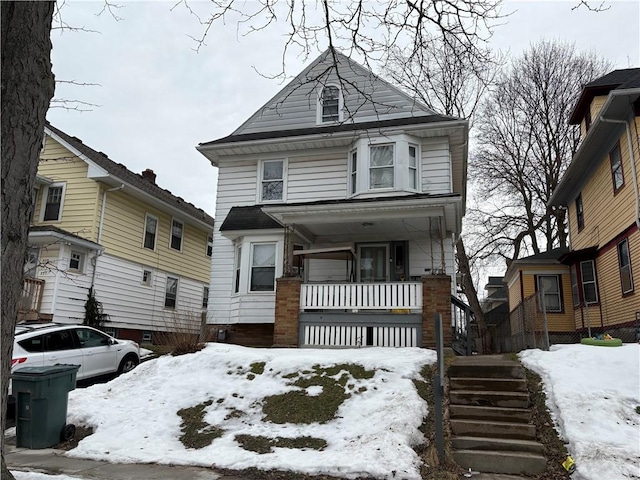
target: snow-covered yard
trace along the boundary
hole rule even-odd
[[[384,349],[372,348],[351,350],[255,349],[213,343],[199,353],[176,357],[167,356],[141,364],[137,369],[110,382],[70,392],[68,422],[93,426],[95,431],[67,455],[119,462],[153,462],[171,464],[214,466],[233,469],[249,468],[289,470],[312,474],[329,474],[341,477],[371,476],[381,478],[419,479],[420,460],[412,448],[424,439],[418,429],[428,411],[411,381],[419,378],[422,367],[435,361],[434,351],[419,349]],[[640,478],[640,345],[631,344],[616,348],[575,345],[554,346],[549,352],[531,350],[520,353],[521,362],[542,376],[548,403],[558,429],[577,465],[573,480],[623,480]],[[342,396],[334,418],[325,423],[277,423],[266,421],[265,398],[282,396],[288,392],[305,392],[306,399],[322,401],[337,384]],[[180,440],[182,419],[177,411],[198,405],[203,409],[204,430],[217,426],[219,437],[203,448],[186,448]],[[240,440],[243,435],[253,438],[286,439],[310,438],[327,442],[323,449],[275,446],[267,454],[244,449]],[[348,364],[362,365],[365,371],[358,375]],[[345,365],[332,371],[325,368],[338,364]]]

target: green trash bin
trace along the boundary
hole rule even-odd
[[[12,392],[16,399],[16,446],[34,449],[48,448],[56,445],[62,441],[72,438],[75,433],[75,426],[66,424],[68,392],[75,389],[78,365],[57,364],[52,366],[43,366],[25,367],[14,371],[12,375]]]

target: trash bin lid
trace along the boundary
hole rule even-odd
[[[45,366],[38,366],[24,367],[17,370],[13,372],[11,376],[39,376],[71,372],[77,372],[80,366],[79,365],[61,364],[55,364],[57,365]]]

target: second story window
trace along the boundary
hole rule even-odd
[[[64,189],[64,185],[49,185],[44,193],[45,199],[43,217],[43,221],[59,221],[61,216],[62,204]]]
[[[207,241],[206,254],[209,258],[210,257],[212,256],[213,242],[213,236],[210,232],[208,235],[207,233]]]
[[[323,87],[320,100],[321,116],[321,122],[336,122],[340,121],[340,91],[338,87],[331,85]]]
[[[262,202],[267,202],[282,201],[284,198],[284,180],[285,164],[284,160],[262,161],[260,193]]]
[[[576,213],[576,218],[577,222],[578,230],[581,230],[584,226],[584,216],[582,198],[580,193],[576,199],[575,201]]]
[[[145,230],[144,234],[143,247],[148,249],[155,250],[156,239],[157,233],[158,219],[150,215],[146,215],[145,222]]]
[[[369,188],[373,189],[394,188],[394,145],[370,145],[369,177],[370,176]]]
[[[622,163],[619,142],[610,153],[610,158],[611,170],[614,192],[615,194],[624,184],[624,179]]]
[[[184,226],[183,223],[177,220],[173,219],[172,222],[171,234],[170,247],[173,249],[180,251],[182,250],[182,246]]]

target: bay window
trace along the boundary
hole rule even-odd
[[[276,243],[267,243],[263,244],[252,244],[251,266],[250,281],[250,291],[254,292],[267,291],[274,291],[275,287],[275,271],[276,249]]]
[[[394,144],[388,144],[386,145],[370,145],[370,152],[369,175],[369,188],[374,189],[393,188],[395,184],[394,177],[395,177],[394,158]]]

